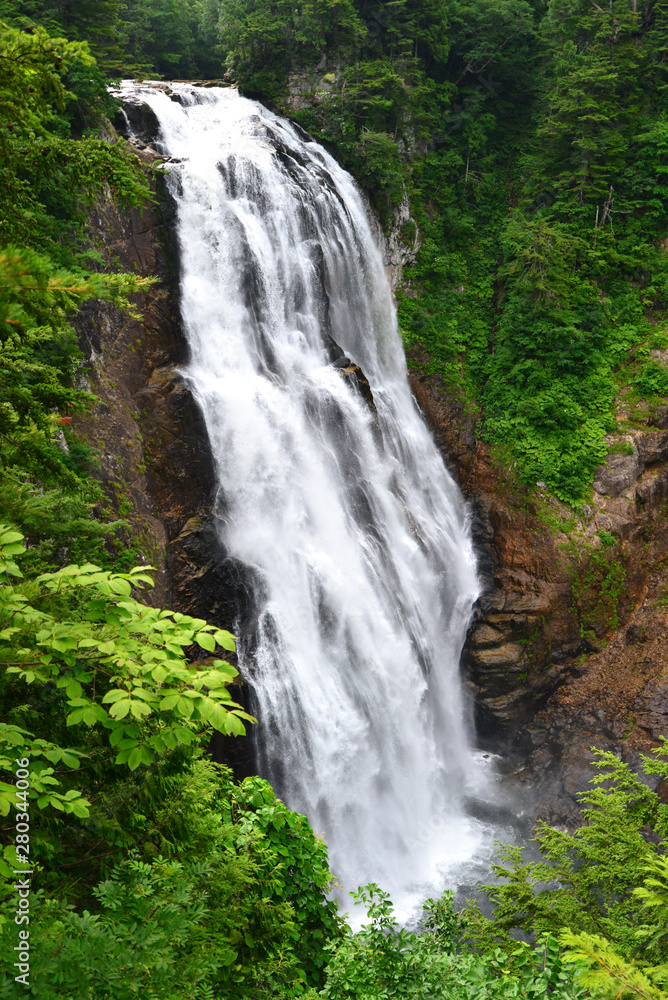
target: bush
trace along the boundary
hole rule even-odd
[[[557,942],[549,936],[535,949],[516,943],[508,953],[497,948],[492,954],[482,955],[459,949],[463,925],[454,908],[452,891],[447,892],[438,900],[429,899],[425,905],[424,930],[417,933],[398,927],[388,895],[372,884],[359,890],[355,895],[358,902],[366,906],[371,921],[355,934],[349,930],[341,941],[329,945],[330,956],[325,989],[318,995],[329,1000],[377,1000],[381,998],[429,998],[433,1000],[468,1000],[472,997],[485,997],[491,1000],[502,1000],[538,998],[548,993],[555,997],[570,1000],[580,995],[573,985],[573,970],[562,963]]]
[[[581,796],[583,824],[572,834],[540,824],[536,837],[543,858],[539,861],[524,863],[520,847],[505,847],[502,863],[492,866],[496,878],[504,880],[482,890],[496,906],[491,920],[484,919],[475,905],[470,905],[467,916],[468,929],[475,946],[487,953],[508,943],[510,932],[557,936],[569,961],[576,962],[576,982],[603,999],[632,994],[662,1000],[668,969],[665,963],[668,904],[668,807],[646,783],[612,753],[598,751],[597,775],[592,782],[594,788]],[[649,756],[641,755],[642,768],[646,776],[668,777],[668,740]]]
[[[643,397],[665,396],[668,395],[668,370],[664,364],[653,360],[646,363],[641,372],[633,382]]]

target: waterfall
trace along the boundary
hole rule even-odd
[[[478,584],[465,507],[412,398],[390,289],[363,199],[353,180],[322,147],[292,124],[231,89],[169,84],[127,84],[122,96],[151,106],[160,124],[159,148],[170,157],[168,182],[176,202],[181,262],[181,310],[191,355],[185,374],[205,418],[216,466],[221,538],[228,553],[251,568],[256,587],[257,624],[253,635],[240,637],[240,667],[251,686],[258,725],[258,766],[291,808],[304,812],[329,846],[332,869],[346,889],[374,880],[403,900],[470,860],[479,848],[484,826],[467,813],[466,800],[480,768],[468,743],[458,663]]]

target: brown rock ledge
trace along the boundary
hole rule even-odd
[[[633,454],[614,454],[597,472],[597,482],[610,487],[594,491],[591,504],[579,518],[539,489],[530,491],[518,485],[512,469],[503,469],[475,431],[480,415],[436,374],[424,374],[426,355],[416,348],[409,352],[412,390],[434,433],[446,461],[468,500],[484,590],[465,645],[462,668],[474,703],[479,741],[516,759],[518,779],[531,785],[535,811],[555,824],[577,822],[577,796],[592,775],[593,746],[611,750],[634,764],[668,731],[668,529],[668,436],[647,425],[629,435]],[[613,542],[604,546],[600,532]]]

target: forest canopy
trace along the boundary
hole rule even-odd
[[[420,247],[400,293],[399,313],[411,363],[439,373],[477,409],[482,436],[515,466],[525,483],[546,482],[548,490],[568,504],[580,506],[609,447],[605,436],[625,428],[616,421],[616,399],[625,391],[625,405],[653,407],[668,390],[668,374],[659,354],[668,344],[664,316],[667,294],[668,11],[665,0],[614,0],[603,7],[590,0],[304,0],[142,0],[58,3],[5,1],[5,17],[18,27],[38,23],[88,44],[105,74],[222,79],[290,114],[339,157],[371,195],[386,227],[405,198],[411,213],[400,235],[407,245]]]

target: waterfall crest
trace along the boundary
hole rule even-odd
[[[177,204],[183,322],[192,355],[185,373],[206,420],[220,488],[220,533],[228,553],[252,568],[258,612],[255,634],[240,641],[240,667],[251,685],[258,726],[259,768],[291,807],[305,813],[329,845],[332,869],[346,889],[373,880],[402,898],[473,856],[481,839],[480,825],[466,814],[465,795],[479,769],[468,745],[458,663],[478,584],[465,507],[412,398],[390,290],[363,200],[352,179],[325,150],[294,126],[232,90],[170,83],[172,96],[147,84],[124,84],[124,95],[150,105],[160,122],[162,148],[171,158],[168,182]],[[372,393],[362,392],[356,366],[366,375]]]

